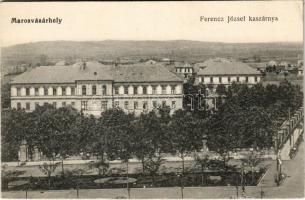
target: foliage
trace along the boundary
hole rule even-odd
[[[172,118],[171,122],[169,125],[171,137],[170,138],[171,146],[178,154],[178,155],[182,160],[182,171],[184,174],[184,158],[191,153],[197,150],[200,150],[202,146],[202,142],[204,137],[205,136],[203,131],[204,127],[200,125],[199,120],[194,118],[189,112],[181,110],[177,110],[179,111],[176,111]]]
[[[53,174],[60,163],[58,162],[56,163],[43,163],[43,165],[39,165],[38,167],[40,171],[48,177],[48,186],[50,190],[51,184],[51,178],[52,174]]]
[[[11,109],[3,110],[1,125],[2,131],[2,161],[16,161],[18,157],[18,151],[22,141],[26,141],[30,151],[37,147],[47,159],[53,160],[59,158],[63,159],[69,156],[83,154],[95,155],[98,160],[105,163],[109,160],[118,159],[125,161],[133,157],[139,158],[145,166],[144,160],[163,153],[179,154],[181,159],[193,152],[201,149],[202,141],[206,136],[209,149],[218,153],[222,159],[224,164],[228,161],[229,152],[237,149],[251,146],[255,148],[268,148],[272,147],[275,134],[279,126],[288,116],[289,109],[291,114],[302,105],[303,94],[298,87],[284,81],[279,86],[273,85],[263,86],[259,84],[249,87],[245,85],[234,83],[227,88],[223,103],[218,105],[214,113],[199,109],[204,102],[197,99],[193,101],[195,109],[178,110],[171,115],[169,108],[162,108],[137,117],[132,114],[127,114],[123,111],[118,109],[106,110],[99,118],[83,116],[71,107],[67,107],[56,109],[49,105],[40,106],[34,111],[30,113],[20,110]],[[206,86],[202,84],[194,85],[186,82],[184,92],[195,96],[199,93],[206,95]],[[188,104],[187,98],[183,104]],[[224,89],[219,87],[218,92]]]

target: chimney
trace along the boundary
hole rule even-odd
[[[80,69],[83,71],[86,69],[86,62],[82,62],[81,65]]]

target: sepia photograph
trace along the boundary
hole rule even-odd
[[[12,199],[249,199],[304,198],[304,143],[303,76],[304,62],[303,21],[304,15],[303,1],[209,1],[181,2],[175,1],[149,2],[0,2],[1,122],[1,198]]]

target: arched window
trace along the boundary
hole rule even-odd
[[[106,95],[106,91],[107,89],[106,85],[103,85],[102,88],[102,95]]]
[[[87,94],[86,90],[86,86],[84,84],[82,87],[82,95],[86,95]]]
[[[92,88],[92,95],[96,95],[97,91],[96,85],[93,85]]]

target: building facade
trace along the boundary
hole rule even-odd
[[[233,83],[233,82],[238,83],[251,85],[259,83],[261,79],[261,74],[260,72],[244,63],[239,62],[220,58],[215,59],[210,59],[202,63],[202,68],[198,71],[197,76],[197,82],[205,84],[210,85],[215,88],[218,85],[222,84],[227,86]]]
[[[38,67],[15,77],[11,83],[11,108],[24,109],[28,111],[32,111],[39,105],[50,104],[57,108],[64,107],[69,105],[82,112],[87,115],[93,115],[98,116],[105,110],[117,107],[122,109],[128,113],[134,113],[137,115],[143,112],[148,112],[156,108],[168,106],[173,110],[182,109],[182,88],[183,80],[173,73],[169,72],[164,66],[156,64],[120,65],[106,65],[96,62],[81,62],[70,66],[50,66]]]

